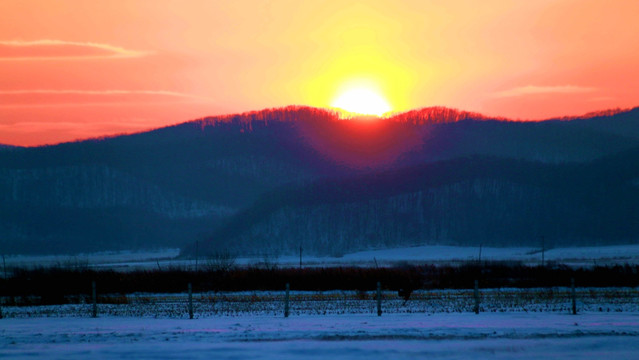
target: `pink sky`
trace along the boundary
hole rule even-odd
[[[397,112],[436,104],[512,118],[531,119],[580,114],[601,109],[639,106],[639,1],[564,0],[506,1],[487,0],[411,1],[131,1],[3,0],[0,5],[0,144],[35,145],[149,129],[205,116],[297,104],[328,107],[341,87],[356,80],[374,83]]]

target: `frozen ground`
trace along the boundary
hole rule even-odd
[[[549,288],[519,289],[512,288],[480,289],[480,308],[483,313],[569,313],[571,309],[570,289],[563,287]],[[247,291],[243,292],[206,292],[193,294],[195,318],[206,318],[218,316],[277,316],[283,314],[284,293],[275,291]],[[376,313],[375,292],[341,291],[290,291],[290,312],[292,316],[327,315],[363,315]],[[107,316],[161,318],[187,318],[187,293],[167,294],[137,293],[128,295],[100,295],[99,313]],[[382,291],[382,306],[384,314],[427,314],[472,312],[475,304],[472,290],[418,290],[411,295],[409,301],[405,301],[392,291]],[[576,303],[579,312],[600,313],[639,313],[639,288],[576,288]],[[87,317],[91,312],[90,300],[85,298],[74,304],[39,306],[6,306],[11,298],[4,298],[3,314],[7,318],[59,317]]]
[[[444,359],[556,359],[639,359],[639,288],[577,288],[578,315],[569,315],[571,299],[567,288],[512,289],[481,289],[481,314],[472,313],[474,298],[471,290],[424,290],[415,292],[406,304],[395,292],[383,291],[383,316],[376,316],[376,302],[372,292],[338,291],[316,292],[291,291],[291,317],[283,318],[283,292],[194,293],[194,320],[187,319],[187,294],[150,294],[114,295],[122,304],[99,304],[99,318],[90,318],[91,304],[40,306],[3,306],[4,319],[0,319],[0,358],[21,359],[244,359],[408,359],[421,358]]]
[[[267,315],[255,316],[226,316],[195,319],[163,319],[105,316],[98,318],[12,318],[0,320],[0,358],[21,359],[256,359],[509,359],[604,359],[639,359],[639,312],[626,313],[586,313],[574,315],[552,313],[410,314],[386,314],[381,317],[369,314],[349,315],[304,315],[285,318]]]
[[[374,259],[385,261],[429,261],[436,262],[477,260],[479,256],[479,247],[427,246],[415,247],[390,249],[360,252],[346,255],[342,258],[345,262],[356,261],[370,261]],[[616,263],[639,263],[639,245],[621,245],[619,246],[583,247],[547,249],[544,253],[545,261],[554,261],[567,264],[586,265]],[[542,255],[539,248],[505,248],[483,247],[481,251],[481,259],[486,261],[499,260],[510,260],[536,264],[540,263]]]
[[[303,256],[303,266],[388,266],[409,263],[455,264],[479,259],[479,247],[434,246],[434,245],[366,251],[347,254],[339,257],[325,257]],[[8,267],[41,265],[84,266],[125,270],[145,268],[167,268],[172,266],[195,267],[195,260],[175,259],[179,254],[179,249],[167,249],[158,251],[132,252],[109,252],[71,256],[7,256],[5,260]],[[615,246],[560,248],[546,250],[544,254],[545,260],[575,266],[584,266],[622,264],[639,264],[639,245],[621,245]],[[499,260],[520,261],[527,264],[541,264],[542,255],[539,248],[502,248],[484,247],[481,251],[481,259],[486,261]],[[237,258],[236,265],[258,265],[265,262],[282,266],[299,266],[299,256],[270,256],[263,257]],[[207,260],[202,257],[199,261],[199,266],[206,266]]]

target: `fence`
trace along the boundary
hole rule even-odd
[[[0,311],[6,317],[69,316],[87,316],[98,317],[104,315],[155,317],[179,317],[198,318],[212,316],[265,315],[289,317],[304,314],[318,315],[329,314],[376,314],[381,317],[384,313],[452,313],[473,312],[478,314],[484,312],[559,312],[576,314],[580,312],[622,312],[639,310],[639,288],[576,288],[573,280],[569,286],[563,287],[524,289],[508,288],[481,289],[478,281],[472,289],[450,290],[417,290],[408,297],[399,295],[397,291],[383,290],[382,283],[373,291],[326,291],[320,292],[291,290],[290,285],[279,291],[209,292],[193,293],[192,286],[185,286],[186,292],[174,294],[150,294],[140,293],[127,295],[99,294],[99,283],[91,283],[91,296],[69,298],[70,305],[28,306],[28,301],[19,306],[17,299],[3,298],[4,311]]]

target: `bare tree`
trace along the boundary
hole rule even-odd
[[[211,253],[206,257],[205,264],[205,270],[210,271],[224,271],[224,272],[232,270],[235,266],[237,255],[233,253],[228,250],[220,250],[215,252]]]

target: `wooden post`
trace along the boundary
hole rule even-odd
[[[381,283],[379,282],[377,282],[377,292],[376,296],[377,300],[377,315],[380,316],[382,315],[382,310],[381,303],[382,305],[381,290]]]
[[[572,307],[572,314],[575,315],[577,314],[576,303],[576,299],[575,282],[574,278],[571,278],[571,289]]]
[[[192,284],[190,283],[188,283],[188,304],[189,318],[192,319],[193,319],[193,308],[192,289]]]
[[[284,316],[287,318],[289,315],[289,298],[290,287],[289,283],[286,283],[285,294],[285,301]]]
[[[92,316],[93,318],[97,318],[97,299],[96,282],[94,281],[92,281]]]
[[[3,253],[2,257],[3,263],[4,274],[4,278],[7,279],[7,272],[5,256]],[[0,303],[0,319],[4,318],[3,317],[2,308]]]
[[[479,295],[478,280],[475,280],[474,287],[474,297],[475,303],[474,310],[475,314],[479,314],[480,299]]]

